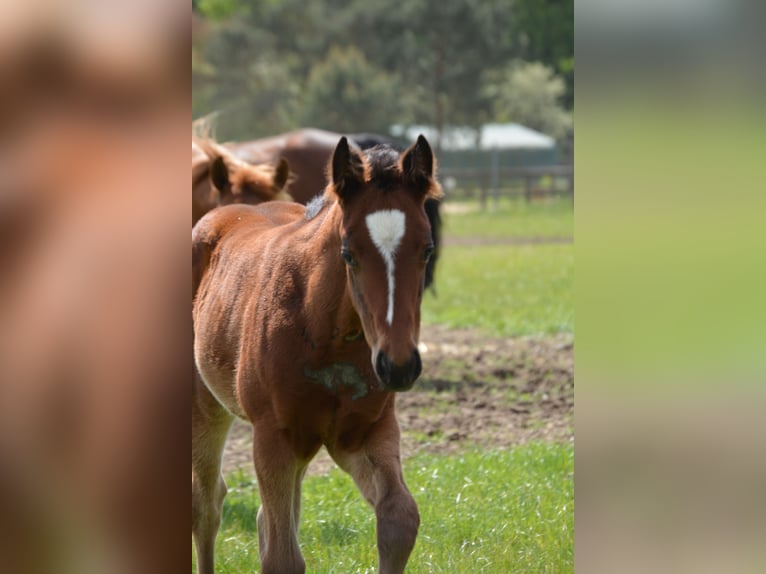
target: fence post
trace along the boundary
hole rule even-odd
[[[499,153],[497,147],[492,149],[491,160],[491,184],[495,207],[496,210],[499,206]]]
[[[526,175],[525,178],[525,199],[528,204],[531,200],[531,190],[532,192],[531,184],[532,178],[530,175]]]
[[[481,176],[479,179],[480,183],[480,197],[481,207],[482,211],[486,211],[487,207],[488,191],[487,182],[485,177]]]
[[[569,189],[568,189],[571,199],[573,206],[574,204],[574,168],[572,165],[572,169],[569,175],[568,181],[569,183]]]

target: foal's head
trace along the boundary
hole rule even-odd
[[[220,155],[212,159],[210,167],[211,182],[220,193],[219,205],[226,205],[234,203],[241,203],[256,204],[272,200],[290,200],[290,196],[282,191],[289,177],[289,169],[286,159],[281,159],[276,167],[267,164],[253,165],[236,159],[231,156]]]
[[[354,306],[362,322],[365,337],[372,350],[372,362],[376,375],[383,387],[389,390],[405,390],[410,388],[421,372],[421,361],[417,346],[420,322],[420,306],[424,285],[426,264],[433,250],[430,227],[424,208],[425,198],[440,196],[440,188],[434,177],[434,157],[428,142],[421,135],[414,145],[402,153],[386,146],[375,147],[362,154],[350,148],[345,137],[338,143],[332,159],[330,192],[337,196],[343,215],[341,234],[342,247],[338,256],[345,260],[348,286]]]
[[[217,206],[235,203],[257,204],[273,200],[292,200],[284,190],[290,174],[287,161],[282,158],[276,167],[269,164],[254,165],[239,159],[231,152],[209,139],[196,139],[192,145],[193,211],[198,211],[198,217]]]

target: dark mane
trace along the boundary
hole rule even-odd
[[[395,189],[402,181],[402,168],[400,160],[401,152],[394,147],[386,144],[381,144],[364,151],[366,170],[366,180],[379,189],[384,190]],[[435,177],[418,183],[424,185],[427,201],[437,201],[442,198],[443,194],[441,187]],[[434,217],[438,218],[438,207],[430,206],[432,212],[435,208]],[[434,221],[429,214],[429,219],[434,225]]]
[[[317,216],[327,203],[324,195],[319,195],[315,196],[306,206],[305,215],[305,220],[310,220]]]
[[[370,183],[381,189],[389,189],[395,187],[400,180],[402,175],[399,163],[400,152],[391,146],[385,145],[377,145],[365,151],[366,161],[368,169],[367,178]]]
[[[406,143],[394,139],[385,135],[370,133],[355,133],[346,135],[361,148],[359,149],[367,150],[378,145],[389,145],[401,152],[407,147]]]

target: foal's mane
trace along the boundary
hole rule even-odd
[[[363,162],[364,178],[365,183],[383,191],[392,191],[400,186],[405,177],[402,162],[405,152],[401,152],[387,144],[379,144],[360,153]],[[436,178],[436,163],[434,158],[433,175],[429,178],[418,178],[413,184],[424,186],[424,199],[439,199],[443,197],[443,191]],[[332,181],[331,164],[327,168],[329,183],[325,192],[325,198],[332,200],[338,200],[339,196],[335,185]]]

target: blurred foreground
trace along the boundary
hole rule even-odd
[[[578,111],[576,237],[577,364],[576,429],[576,570],[591,573],[675,573],[764,572],[766,568],[766,496],[766,437],[762,407],[766,374],[763,295],[766,289],[763,225],[764,90],[762,24],[764,3],[746,1],[626,2],[595,1],[577,3]]]
[[[66,6],[5,2],[0,7],[0,375],[0,552],[3,573],[172,572],[188,568],[188,342],[188,133],[190,84],[186,64],[189,27],[188,7],[154,4],[101,2]],[[764,251],[762,247],[763,67],[758,65],[757,4],[710,2],[670,3],[661,15],[657,3],[622,3],[625,14],[588,2],[578,45],[577,260],[577,564],[583,572],[761,572],[764,568],[764,437],[762,409],[764,370]]]
[[[185,60],[190,28],[187,5],[107,2],[3,3],[0,7],[0,252],[0,550],[3,573],[169,572],[187,568],[186,553],[175,552],[188,533],[188,479],[188,394],[184,392],[189,373],[184,346],[189,343],[187,285],[189,76]]]

